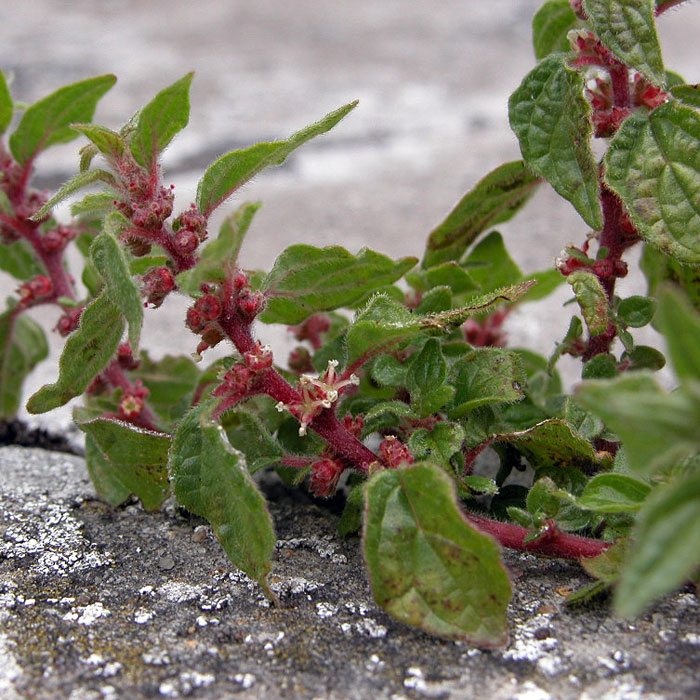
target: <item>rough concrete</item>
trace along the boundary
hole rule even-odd
[[[0,696],[5,699],[78,700],[200,697],[204,698],[461,699],[478,697],[499,700],[651,700],[696,698],[700,687],[700,607],[689,591],[666,597],[652,612],[633,622],[612,619],[604,605],[574,612],[562,606],[564,595],[587,578],[577,566],[526,555],[505,554],[517,590],[510,609],[511,641],[505,649],[485,653],[467,645],[433,639],[390,619],[372,603],[357,538],[342,540],[335,531],[337,517],[315,505],[301,504],[288,492],[278,492],[271,508],[279,538],[270,581],[285,605],[273,609],[253,582],[233,568],[203,523],[169,506],[159,513],[145,513],[137,504],[115,509],[94,498],[81,458],[33,449],[10,447],[0,449],[0,622]]]

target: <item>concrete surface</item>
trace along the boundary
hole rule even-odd
[[[285,606],[271,609],[255,584],[233,568],[201,520],[186,517],[170,505],[157,513],[144,513],[137,504],[113,509],[95,498],[80,457],[16,447],[0,449],[0,696],[5,700],[77,700],[163,698],[237,698],[366,700],[438,698],[442,700],[691,700],[700,690],[700,608],[695,596],[685,591],[665,598],[647,614],[632,622],[611,618],[605,605],[574,612],[562,606],[563,596],[587,581],[578,566],[509,552],[505,557],[517,591],[509,610],[511,641],[503,650],[483,652],[460,643],[436,640],[392,620],[374,605],[368,589],[357,538],[340,539],[336,529],[337,517],[278,492],[270,505],[279,538],[270,580]]]

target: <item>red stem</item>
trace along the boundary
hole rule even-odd
[[[597,556],[601,554],[609,547],[611,543],[561,532],[556,526],[552,525],[539,539],[529,542],[525,542],[525,538],[532,533],[529,529],[513,524],[494,520],[466,511],[465,517],[480,530],[493,536],[505,547],[522,551],[547,555],[559,558],[574,559]]]

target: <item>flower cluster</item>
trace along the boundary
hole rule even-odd
[[[336,374],[337,360],[329,360],[325,373],[320,377],[314,377],[307,375],[302,375],[297,384],[297,389],[301,397],[301,401],[293,404],[287,404],[280,402],[275,406],[280,413],[286,409],[300,421],[299,433],[300,437],[306,435],[308,425],[325,409],[331,408],[332,404],[336,402],[345,387],[353,385],[359,385],[360,379],[352,373],[347,379],[342,379]]]
[[[132,420],[139,417],[144,407],[144,399],[149,395],[149,391],[142,383],[139,379],[129,391],[125,392],[119,403],[119,416],[128,420]]]
[[[243,354],[242,361],[236,363],[222,376],[220,385],[212,392],[213,396],[224,398],[216,412],[220,413],[246,398],[255,392],[255,384],[261,374],[272,367],[273,361],[273,355],[269,345],[263,345],[258,342],[253,349]]]
[[[142,287],[141,293],[146,299],[145,305],[151,305],[155,308],[159,307],[163,302],[166,296],[175,289],[176,285],[172,272],[167,267],[151,267],[141,279]]]
[[[23,307],[28,307],[51,298],[54,292],[53,284],[51,279],[45,275],[39,274],[30,280],[24,283],[17,289],[20,299],[20,305]]]
[[[379,455],[382,461],[386,465],[390,468],[397,468],[403,464],[411,465],[414,461],[412,453],[406,445],[399,441],[397,437],[393,435],[388,435],[379,446]]]

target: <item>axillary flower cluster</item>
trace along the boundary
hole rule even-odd
[[[308,425],[325,409],[331,408],[346,387],[359,385],[360,379],[354,374],[350,374],[348,378],[343,379],[336,374],[337,360],[329,360],[326,370],[322,376],[316,377],[305,374],[301,376],[297,383],[297,389],[301,397],[301,401],[291,404],[287,404],[281,401],[276,404],[277,410],[281,412],[287,410],[300,421],[299,433],[300,437],[306,435]]]

